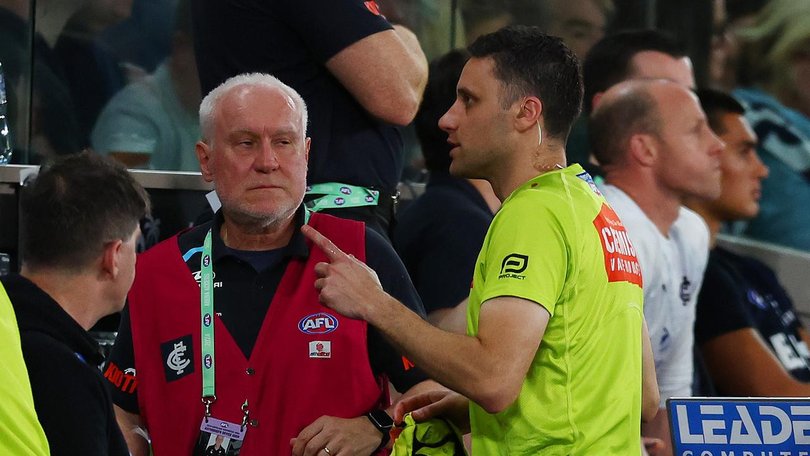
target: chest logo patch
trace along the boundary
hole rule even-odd
[[[194,368],[192,342],[192,338],[190,334],[161,344],[161,351],[163,356],[165,372],[167,383],[184,377],[194,372]]]
[[[336,317],[327,313],[316,313],[304,317],[299,322],[298,327],[300,331],[306,334],[327,334],[336,330],[339,326],[339,322]]]
[[[331,358],[331,341],[309,341],[309,358],[315,358],[326,359]]]
[[[642,276],[635,249],[632,244],[626,230],[617,214],[607,204],[603,204],[600,212],[593,221],[602,245],[608,281],[613,282],[623,281],[642,286]]]
[[[688,305],[694,291],[691,286],[692,282],[688,280],[687,276],[683,276],[682,281],[680,287],[680,298],[684,306]]]

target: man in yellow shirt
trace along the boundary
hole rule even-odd
[[[438,123],[449,135],[452,175],[487,179],[503,204],[491,225],[476,263],[467,317],[467,336],[452,334],[430,326],[381,290],[372,273],[309,227],[302,230],[328,254],[329,262],[316,265],[321,302],[345,315],[366,320],[379,330],[429,375],[459,393],[435,392],[403,402],[397,410],[413,409],[416,420],[441,413],[452,417],[461,426],[471,425],[474,453],[519,455],[564,454],[639,455],[642,370],[642,281],[635,251],[621,222],[579,165],[565,167],[565,143],[572,121],[578,114],[583,90],[576,59],[560,40],[530,27],[509,27],[478,39],[469,49],[472,56],[458,81],[456,102]]]

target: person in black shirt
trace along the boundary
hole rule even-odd
[[[256,72],[272,74],[301,94],[308,107],[311,144],[307,181],[308,185],[332,183],[353,185],[380,193],[377,205],[331,204],[329,200],[342,195],[325,193],[332,197],[316,203],[308,198],[320,198],[319,190],[313,188],[306,201],[335,215],[363,221],[378,232],[386,234],[393,215],[394,195],[403,165],[403,141],[399,129],[412,121],[417,110],[427,78],[427,61],[414,34],[403,26],[390,24],[381,14],[376,1],[347,0],[311,1],[287,0],[245,0],[241,1],[202,0],[192,2],[196,58],[203,96],[230,77],[243,73]]]
[[[772,269],[756,259],[739,255],[715,244],[717,235],[724,223],[737,220],[745,220],[755,217],[759,211],[762,182],[768,174],[768,169],[756,154],[757,137],[744,116],[744,108],[733,98],[721,92],[706,89],[697,91],[711,127],[727,145],[721,155],[722,193],[718,199],[711,201],[689,201],[688,205],[705,219],[712,234],[712,248],[697,306],[695,336],[712,384],[718,394],[736,396],[810,396],[810,333],[801,325],[792,302]]]
[[[224,437],[218,434],[216,437],[215,443],[206,449],[205,456],[223,456],[226,454],[225,450],[222,446],[223,441]]]
[[[148,213],[148,196],[123,167],[108,159],[87,153],[66,157],[41,171],[34,180],[24,186],[21,195],[22,270],[20,275],[3,277],[2,282],[14,307],[20,330],[22,350],[29,374],[35,407],[53,455],[128,455],[127,447],[115,419],[111,398],[98,367],[103,362],[97,342],[86,332],[102,317],[120,311],[135,274],[136,242],[139,235],[139,220]]]

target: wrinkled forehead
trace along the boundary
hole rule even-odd
[[[285,124],[303,136],[305,132],[304,117],[291,97],[279,88],[263,86],[249,86],[245,85],[236,87],[225,95],[217,107],[218,127],[227,129],[231,126],[238,124],[244,125],[253,124],[260,122],[276,124],[280,126]]]

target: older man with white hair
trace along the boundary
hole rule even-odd
[[[114,396],[119,420],[133,455],[147,454],[147,442],[134,430],[145,426],[155,455],[197,454],[218,434],[228,439],[229,448],[241,448],[240,454],[373,454],[386,446],[392,421],[385,409],[389,406],[388,379],[400,391],[425,388],[425,377],[364,322],[346,318],[321,305],[314,283],[314,265],[326,257],[299,233],[305,223],[331,233],[340,245],[377,272],[384,287],[423,313],[422,306],[399,259],[383,238],[360,223],[306,211],[303,206],[310,139],[306,136],[307,108],[299,94],[270,75],[254,73],[232,77],[206,96],[199,108],[203,139],[195,147],[204,179],[213,183],[222,205],[211,222],[193,228],[154,247],[140,258],[137,277],[106,374],[116,388]],[[116,382],[128,375],[138,380]]]

